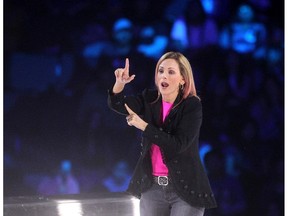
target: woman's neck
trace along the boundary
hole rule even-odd
[[[173,104],[177,97],[177,94],[176,96],[172,95],[174,96],[169,95],[171,96],[163,95],[162,96],[162,100],[166,102],[171,103]]]

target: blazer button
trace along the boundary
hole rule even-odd
[[[206,194],[205,192],[204,197],[207,198],[208,196],[207,192]]]
[[[155,136],[153,137],[158,139],[158,135],[153,135]]]
[[[188,185],[185,185],[184,188],[186,191],[188,189]]]
[[[178,160],[176,160],[172,161],[176,164],[178,163]]]
[[[176,173],[179,175],[181,174],[181,171],[178,170]]]
[[[190,193],[192,195],[196,194],[195,193],[195,191],[191,190]]]
[[[140,184],[140,181],[137,181],[137,184]]]
[[[202,194],[200,192],[198,195],[198,198],[201,198],[202,196]]]
[[[183,185],[184,181],[183,178],[182,180],[181,178],[180,183],[182,183]]]
[[[160,127],[159,130],[162,131],[163,131],[163,128]]]

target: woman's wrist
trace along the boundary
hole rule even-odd
[[[144,122],[141,128],[142,131],[146,131],[145,130],[148,125],[148,123]]]
[[[114,94],[116,94],[122,92],[125,86],[125,84],[120,83],[116,82],[115,83],[112,90]]]

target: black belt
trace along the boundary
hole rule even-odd
[[[167,186],[169,183],[169,177],[167,176],[153,176],[153,181],[157,184],[161,186]]]

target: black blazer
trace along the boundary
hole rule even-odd
[[[138,161],[127,191],[140,199],[142,193],[149,189],[152,185],[152,170],[150,154],[149,150],[152,143],[159,146],[162,154],[163,160],[169,171],[169,176],[177,194],[188,203],[193,206],[208,208],[216,207],[216,202],[212,193],[208,179],[200,159],[198,147],[199,135],[202,119],[202,106],[199,98],[192,96],[182,100],[180,94],[176,99],[170,112],[163,123],[161,123],[162,105],[162,99],[160,95],[159,99],[157,90],[144,90],[142,94],[137,96],[125,96],[122,92],[118,94],[113,94],[111,88],[108,92],[108,106],[113,110],[121,114],[128,115],[123,103],[127,103],[130,108],[146,121],[148,125],[142,134],[141,155]]]

